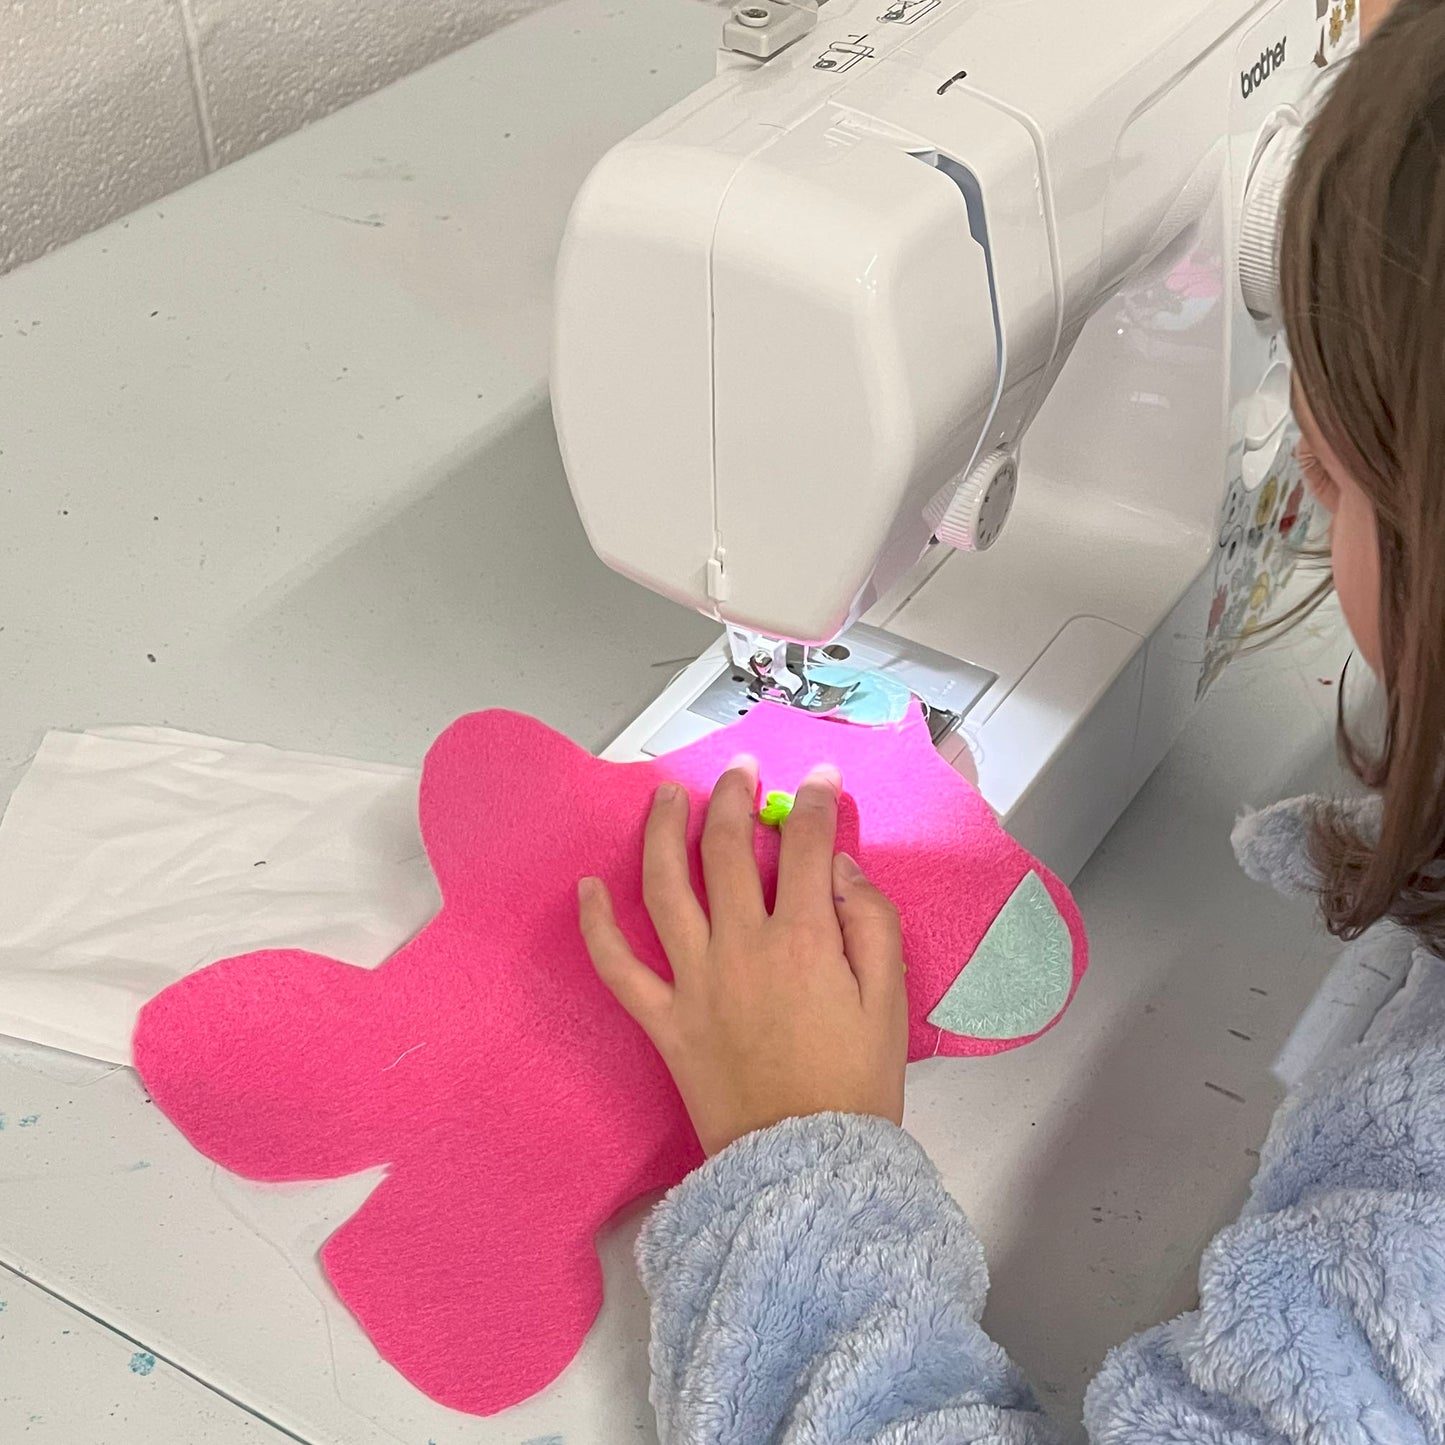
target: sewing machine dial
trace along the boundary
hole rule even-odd
[[[1245,191],[1240,224],[1239,254],[1240,284],[1249,312],[1260,322],[1273,323],[1279,318],[1279,293],[1278,258],[1281,222],[1287,185],[1304,133],[1300,117],[1292,107],[1284,107],[1273,116],[1260,134]]]
[[[1009,515],[1017,488],[1017,463],[1011,453],[997,450],[979,463],[959,487],[935,532],[939,540],[960,551],[983,551],[993,545]]]

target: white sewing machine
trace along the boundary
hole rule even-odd
[[[718,77],[607,154],[572,210],[557,274],[553,407],[572,490],[593,547],[612,568],[727,625],[727,637],[683,672],[612,746],[611,757],[662,753],[738,716],[763,697],[864,719],[889,708],[890,681],[923,700],[940,749],[976,779],[1009,828],[1065,877],[1074,874],[1163,756],[1230,647],[1219,627],[1231,590],[1250,592],[1247,629],[1280,579],[1278,537],[1300,508],[1289,460],[1290,386],[1275,296],[1276,221],[1307,91],[1346,36],[1312,0],[991,0],[742,0],[726,21]]]

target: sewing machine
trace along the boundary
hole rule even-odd
[[[917,696],[944,756],[971,773],[1009,828],[1065,877],[1076,872],[1168,749],[1209,682],[1285,580],[1302,491],[1292,473],[1289,369],[1278,320],[1275,246],[1284,185],[1313,80],[1351,37],[1311,0],[1165,0],[1145,7],[1125,0],[742,0],[725,20],[717,78],[612,150],[593,171],[572,211],[558,264],[552,378],[554,415],[573,495],[595,551],[615,570],[726,625],[726,637],[682,673],[611,747],[610,757],[660,754],[769,700],[866,723],[884,721]]]

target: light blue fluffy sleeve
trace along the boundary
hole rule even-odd
[[[979,1441],[1032,1445],[1053,1438],[1019,1373],[978,1326],[988,1281],[980,1244],[920,1147],[904,1132],[880,1120],[833,1114],[784,1123],[736,1142],[673,1190],[653,1213],[638,1242],[638,1260],[653,1307],[653,1400],[664,1445],[813,1445],[844,1441],[918,1445]]]
[[[1312,1445],[1401,1445],[1445,1440],[1445,1024],[1440,961],[1417,949],[1409,985],[1361,1044],[1345,1049],[1306,1078],[1276,1116],[1245,1211],[1210,1244],[1201,1264],[1198,1309],[1113,1351],[1088,1392],[1084,1416],[1094,1445],[1147,1445],[1187,1441],[1207,1445],[1289,1442]],[[1241,819],[1233,840],[1245,872],[1285,893],[1310,893],[1316,882],[1306,845],[1317,801],[1297,798]],[[1383,923],[1350,946],[1360,950],[1410,948],[1409,936]],[[1376,799],[1355,799],[1342,804],[1355,826],[1368,834],[1378,815]]]
[[[663,1445],[1041,1445],[1053,1435],[1019,1374],[978,1326],[988,1282],[980,1244],[920,1147],[904,1132],[880,1120],[829,1115],[789,1121],[735,1143],[676,1188],[653,1213],[638,1243],[639,1264],[653,1307],[653,1395]],[[1198,1309],[1113,1351],[1087,1394],[1084,1420],[1096,1445],[1445,1445],[1445,964],[1419,956],[1414,984],[1388,1022],[1317,1070],[1278,1113],[1244,1215],[1214,1240],[1201,1263]],[[1299,799],[1243,821],[1234,841],[1248,872],[1287,891],[1308,891],[1313,882],[1305,846],[1312,802]]]
[[[1437,1037],[1420,1046],[1402,1037],[1357,1046],[1313,1076],[1276,1118],[1247,1210],[1208,1248],[1201,1267],[1199,1309],[1114,1351],[1089,1390],[1085,1417],[1094,1445],[1152,1445],[1156,1442],[1297,1442],[1306,1445],[1401,1445],[1445,1440],[1445,1044]]]
[[[638,1244],[643,1278],[653,1303],[653,1391],[663,1445],[815,1445],[856,1442],[1042,1445],[1052,1434],[1021,1377],[979,1327],[987,1280],[980,1245],[916,1142],[882,1122],[833,1115],[785,1123],[736,1143],[674,1190],[653,1214]],[[1245,1215],[1216,1238],[1201,1263],[1199,1309],[1114,1350],[1088,1393],[1085,1418],[1093,1445],[1417,1445],[1445,1442],[1445,1042],[1440,1037],[1359,1045],[1315,1076],[1279,1114]]]

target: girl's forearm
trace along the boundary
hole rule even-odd
[[[673,1191],[650,1218],[637,1247],[642,1276],[653,1305],[653,1393],[663,1445],[814,1445],[818,1442],[884,1442],[1041,1445],[1053,1436],[1018,1372],[978,1326],[988,1282],[980,1244],[920,1147],[903,1131],[877,1118],[829,1114],[792,1120],[738,1140]]]

